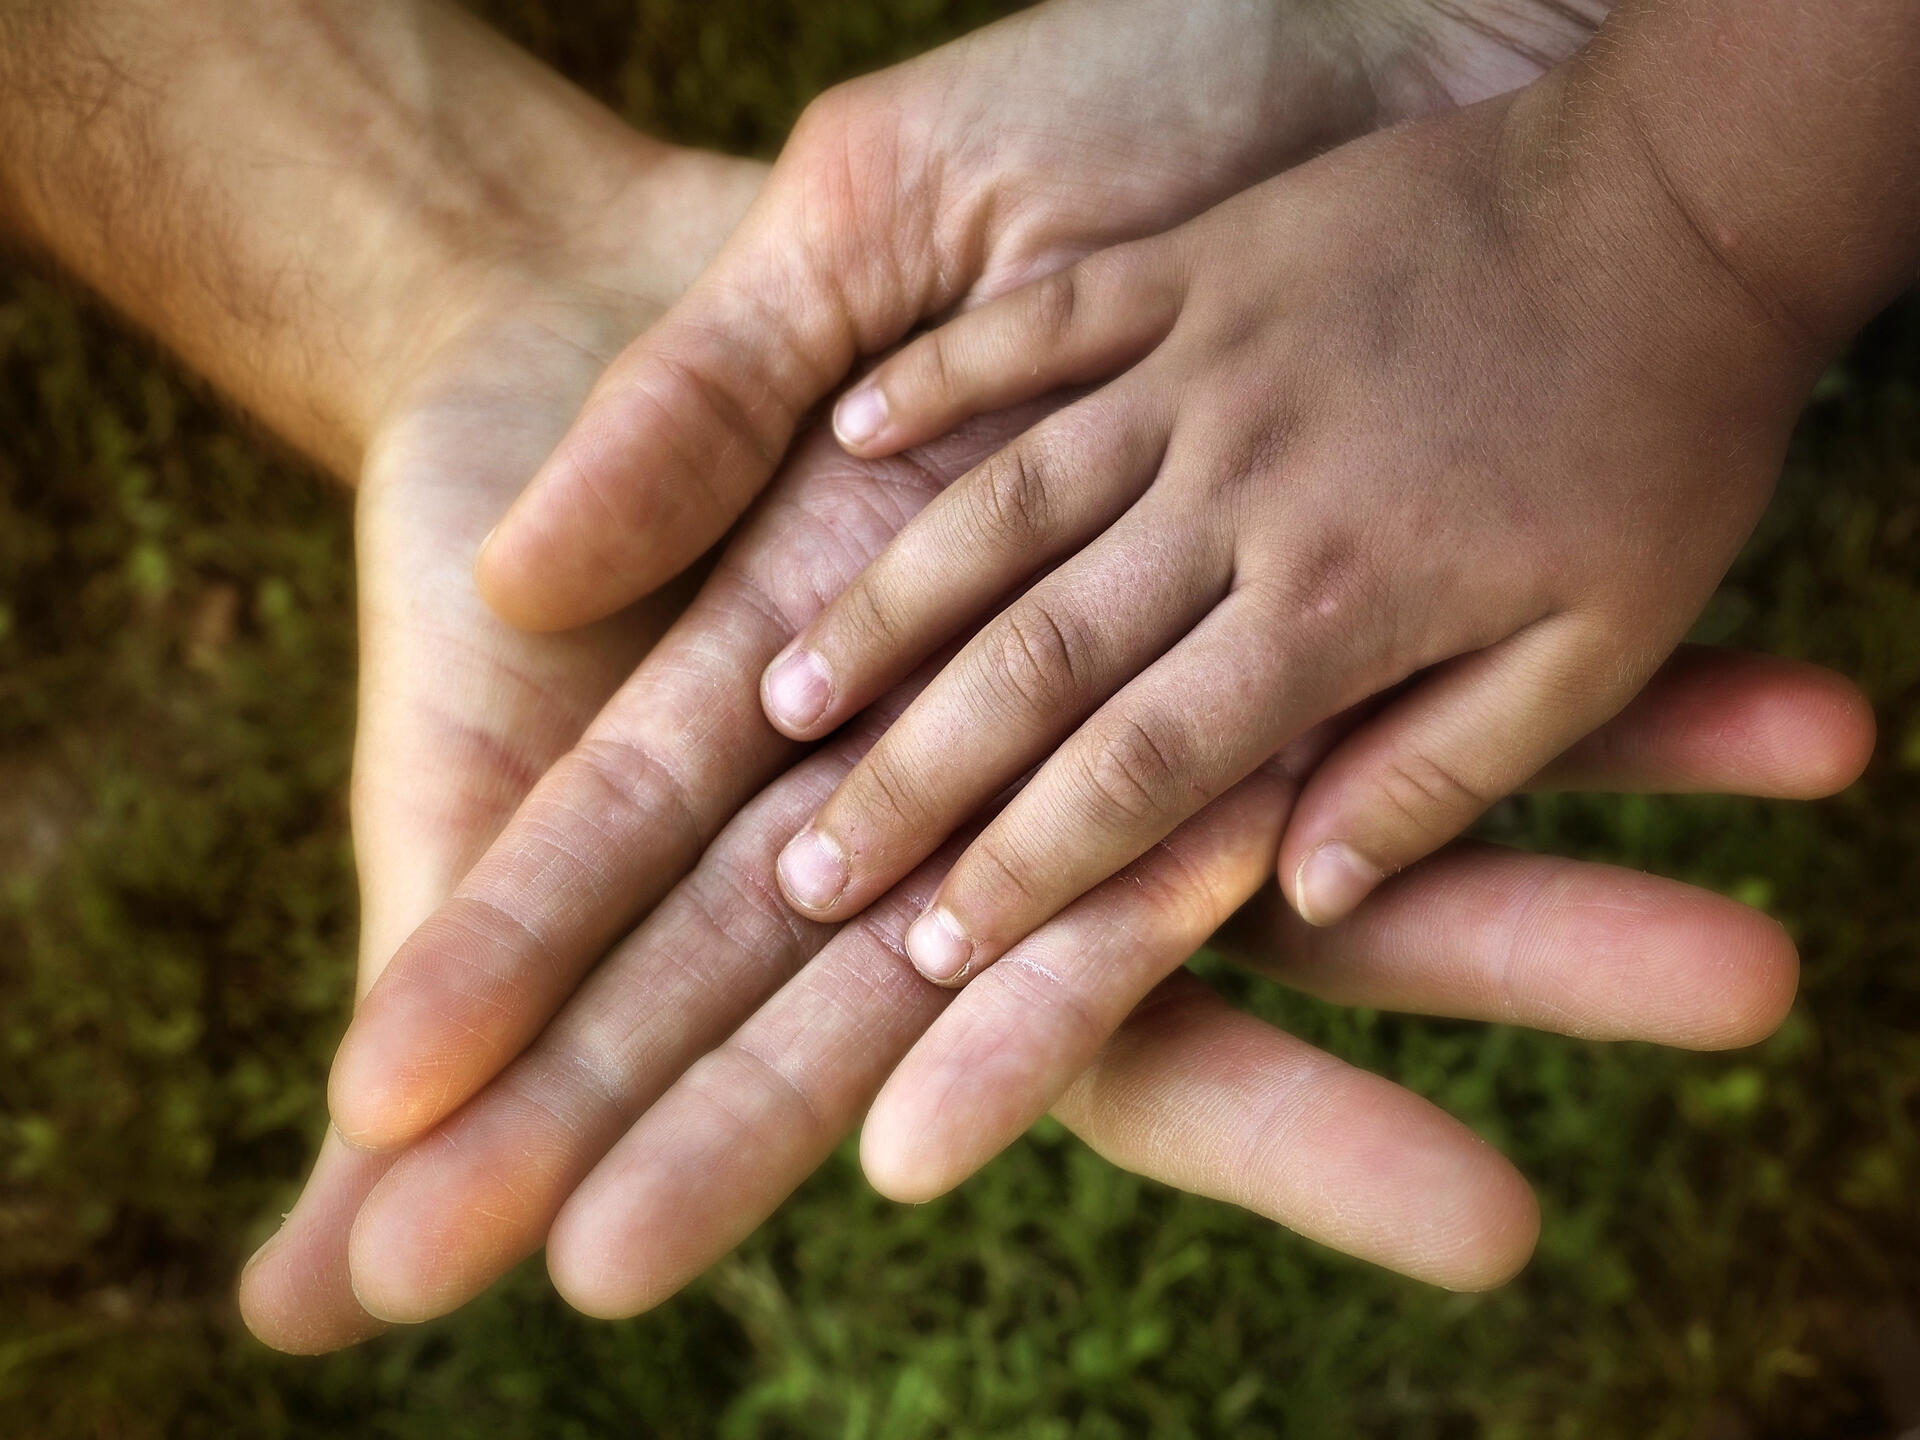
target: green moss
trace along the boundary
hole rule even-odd
[[[1810,656],[1859,677],[1873,693],[1887,738],[1868,782],[1823,805],[1566,797],[1503,805],[1486,827],[1498,838],[1657,869],[1767,905],[1791,927],[1807,962],[1802,1004],[1778,1037],[1738,1056],[1693,1056],[1322,1007],[1201,963],[1249,1007],[1439,1100],[1507,1149],[1542,1188],[1547,1223],[1539,1260],[1517,1284],[1491,1297],[1446,1296],[1331,1255],[1228,1208],[1174,1195],[1101,1164],[1050,1124],[947,1201],[905,1210],[876,1199],[843,1153],[734,1258],[654,1316],[610,1326],[572,1317],[531,1267],[449,1320],[317,1362],[276,1357],[246,1337],[231,1306],[232,1277],[267,1218],[290,1202],[323,1114],[322,1075],[346,1007],[356,919],[344,808],[353,656],[349,531],[344,500],[239,430],[170,367],[55,286],[12,272],[0,277],[0,1118],[0,1433],[28,1437],[796,1435],[1786,1436],[1890,1433],[1871,1336],[1915,1309],[1920,922],[1911,903],[1920,817],[1920,305],[1893,310],[1830,376],[1803,426],[1782,497],[1701,626],[1704,638]],[[809,7],[638,0],[493,0],[493,17],[640,122],[689,140],[768,152],[808,93],[973,24],[992,8],[900,0]]]

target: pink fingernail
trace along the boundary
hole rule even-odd
[[[973,943],[955,918],[943,908],[928,911],[916,920],[907,932],[904,943],[909,960],[923,977],[936,984],[951,985],[965,979],[971,968],[974,951]]]
[[[1383,873],[1341,840],[1326,841],[1313,849],[1301,862],[1296,872],[1296,907],[1302,919],[1316,926],[1329,925],[1346,918],[1383,880]]]
[[[862,385],[841,398],[835,408],[833,424],[836,435],[843,445],[850,447],[864,445],[880,432],[888,417],[888,406],[884,394],[874,385]]]
[[[777,659],[767,672],[764,689],[765,702],[774,718],[791,730],[803,730],[812,725],[825,711],[832,695],[831,681],[823,661],[811,651],[794,649]]]
[[[832,904],[847,887],[850,877],[849,865],[841,847],[829,838],[809,828],[801,832],[783,850],[777,862],[777,872],[783,889],[789,898],[799,906],[811,910],[822,910]]]

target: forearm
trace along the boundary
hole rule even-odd
[[[585,229],[606,234],[609,209],[649,204],[673,181],[679,152],[634,135],[590,100],[446,3],[416,0],[0,0],[0,212],[15,235],[76,274],[272,428],[339,474],[352,476],[367,438],[412,368],[459,319],[470,292],[503,265],[535,265]],[[661,266],[691,269],[716,239],[701,232],[699,195],[682,196],[688,236],[655,218],[644,230]]]
[[[1743,296],[1784,345],[1817,364],[1913,279],[1920,268],[1920,7],[1907,0],[1862,0],[1846,5],[1807,4],[1804,0],[1629,0],[1585,53],[1566,66],[1565,119],[1591,172],[1654,215],[1679,245]]]

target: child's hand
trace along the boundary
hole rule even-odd
[[[1046,762],[954,866],[907,945],[928,978],[957,983],[1140,854],[1319,720],[1387,696],[1307,784],[1280,858],[1282,884],[1303,917],[1323,924],[1347,914],[1380,880],[1433,850],[1627,702],[1683,635],[1765,505],[1808,368],[1804,354],[1715,262],[1653,179],[1603,156],[1567,154],[1547,84],[1505,101],[1366,139],[1234,199],[1169,235],[1107,251],[957,319],[893,357],[837,408],[842,443],[864,455],[886,454],[1021,397],[1126,372],[1032,430],[942,494],[765,673],[768,715],[796,738],[824,734],[1016,594],[910,707],[781,857],[783,889],[809,915],[836,919],[861,909],[1033,765]]]
[[[923,319],[1013,288],[1102,247],[1162,231],[1324,147],[1392,119],[1474,101],[1529,80],[1584,39],[1605,7],[1597,0],[1355,0],[1343,6],[1280,0],[1053,0],[911,62],[829,91],[801,118],[753,212],[683,301],[614,363],[575,425],[483,550],[477,571],[482,593],[505,618],[532,629],[564,628],[608,614],[655,587],[718,539],[766,482],[806,411],[841,382],[859,355],[879,353]]]

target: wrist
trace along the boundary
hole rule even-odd
[[[1642,210],[1649,224],[1712,276],[1812,372],[1838,352],[1853,333],[1913,280],[1920,263],[1920,129],[1912,122],[1920,88],[1920,10],[1908,0],[1866,0],[1848,7],[1808,6],[1801,0],[1703,0],[1692,5],[1628,4],[1608,26],[1607,44],[1592,46],[1553,75],[1564,133],[1593,174]]]
[[[1537,311],[1555,314],[1590,352],[1611,352],[1619,367],[1645,385],[1660,388],[1672,404],[1751,421],[1783,435],[1837,341],[1810,329],[1796,312],[1712,238],[1711,222],[1681,190],[1610,96],[1575,67],[1560,67],[1505,101],[1495,141],[1490,209],[1525,258],[1516,271],[1530,279]]]
[[[315,0],[239,5],[227,0],[67,0],[0,7],[0,120],[9,139],[0,158],[0,195],[17,234],[76,275],[287,440],[339,475],[352,477],[379,417],[483,297],[572,266],[586,279],[615,273],[610,228],[693,167],[686,153],[649,141],[473,19],[439,0],[389,0],[374,6]],[[707,244],[695,215],[672,246],[637,244],[685,272]],[[608,236],[594,255],[582,253],[594,235]]]

